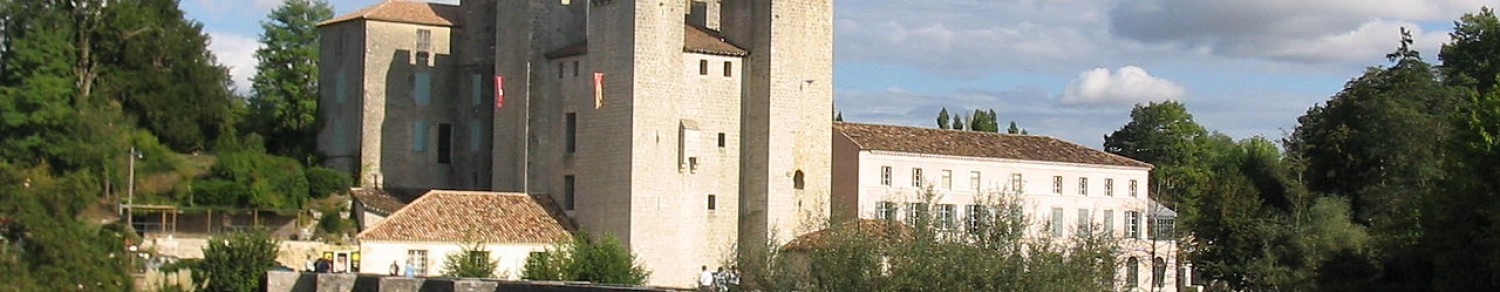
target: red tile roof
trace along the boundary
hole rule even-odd
[[[784,245],[782,249],[786,251],[810,251],[829,247],[831,240],[849,239],[855,236],[878,239],[882,245],[912,239],[913,228],[902,223],[880,219],[860,219],[856,221],[840,223],[832,227],[801,235]]]
[[[834,122],[835,135],[841,135],[851,140],[861,149],[956,156],[1001,158],[1006,159],[1153,168],[1149,164],[1049,136],[1003,134],[986,132],[853,123]]]
[[[401,189],[391,188],[381,189],[359,188],[351,188],[350,191],[354,199],[364,205],[367,210],[384,215],[389,215],[411,203],[429,190],[424,189]]]
[[[748,56],[748,51],[729,42],[717,31],[691,25],[685,25],[684,34],[684,52],[731,56]],[[570,44],[561,48],[545,53],[546,57],[552,59],[588,54],[588,41],[583,41]]]
[[[408,0],[386,0],[344,15],[338,16],[320,23],[317,25],[322,26],[347,21],[360,19],[440,26],[456,26],[461,12],[457,6],[434,4],[425,2]]]
[[[562,239],[570,238],[573,225],[547,196],[509,193],[433,190],[357,236],[359,240],[456,242],[475,241],[489,243],[550,243]]]

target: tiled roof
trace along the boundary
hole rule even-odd
[[[1049,136],[1004,134],[972,131],[836,122],[833,126],[836,134],[846,136],[863,150],[876,150],[969,157],[985,157],[1009,159],[1151,168],[1149,164]]]
[[[388,215],[404,207],[409,203],[415,200],[428,191],[424,189],[383,189],[353,188],[349,191],[356,200],[363,204],[367,210],[384,215]]]
[[[684,39],[684,51],[688,52],[719,55],[736,56],[746,56],[749,52],[727,41],[719,32],[704,28],[692,25],[686,25]]]
[[[684,52],[731,56],[744,56],[749,55],[747,51],[727,41],[719,32],[704,28],[691,25],[685,25],[684,34]],[[546,53],[545,56],[552,59],[588,54],[588,41],[583,41],[570,44],[561,48]]]
[[[827,228],[802,235],[797,237],[783,246],[782,249],[786,251],[810,251],[828,247],[829,241],[851,236],[872,237],[881,240],[884,245],[896,241],[909,240],[912,236],[913,230],[910,226],[889,220],[875,219],[860,219],[852,222],[846,222]]]
[[[507,193],[433,190],[357,236],[361,240],[457,242],[474,241],[489,243],[549,243],[570,237],[573,226],[546,195],[530,195],[519,193]]]
[[[344,15],[338,16],[317,24],[321,26],[358,19],[385,21],[450,27],[457,25],[460,14],[459,7],[411,0],[386,0]]]

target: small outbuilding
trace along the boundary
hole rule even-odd
[[[489,258],[498,263],[495,278],[518,279],[527,256],[535,252],[541,252],[556,242],[570,239],[575,228],[548,196],[515,193],[433,190],[391,214],[383,220],[358,234],[361,253],[360,264],[362,273],[387,274],[394,264],[397,274],[406,274],[409,266],[415,276],[438,276],[448,255],[462,251],[462,244],[482,244]]]

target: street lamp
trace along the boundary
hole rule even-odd
[[[133,229],[133,219],[131,215],[133,215],[133,196],[135,180],[134,181],[135,167],[135,161],[139,158],[143,158],[141,153],[137,151],[135,147],[131,146],[129,156],[128,187],[127,191],[128,195],[127,203],[120,205],[120,211],[127,220],[127,226]],[[125,212],[126,208],[130,209],[130,212]]]

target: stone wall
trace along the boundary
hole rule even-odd
[[[599,285],[583,282],[531,281],[506,281],[486,279],[418,278],[393,277],[359,274],[329,274],[286,272],[267,272],[265,292],[342,292],[355,291],[404,292],[453,291],[476,292],[501,291],[534,292],[620,292],[681,291],[672,289],[634,286]]]

